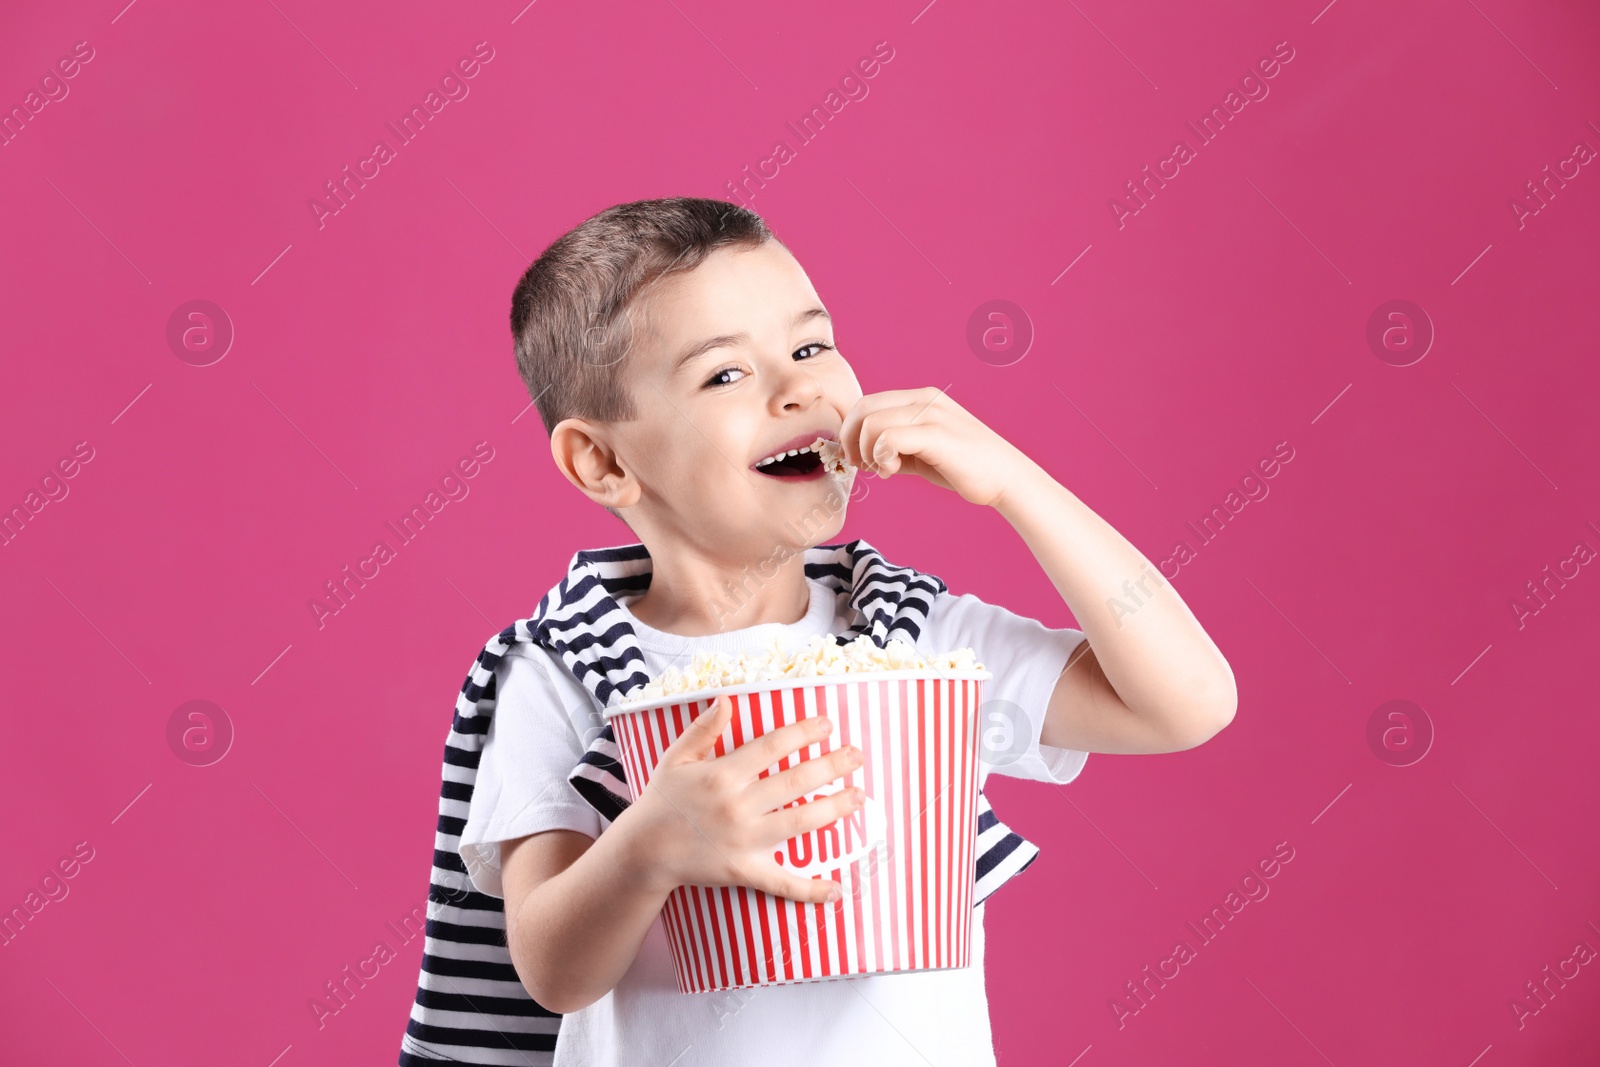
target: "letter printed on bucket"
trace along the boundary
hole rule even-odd
[[[773,854],[775,861],[798,875],[825,877],[829,871],[852,864],[874,850],[884,851],[887,847],[887,820],[880,802],[867,796],[859,809],[835,823],[806,832],[790,840]],[[846,787],[841,783],[832,787],[816,791],[804,798],[804,802],[815,802],[832,795]],[[840,824],[846,824],[853,833],[846,834]],[[846,838],[853,838],[853,843],[846,843]]]

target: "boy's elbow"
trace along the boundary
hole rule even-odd
[[[525,990],[538,1005],[546,1010],[559,1015],[571,1014],[589,1005],[585,1003],[579,1003],[566,991],[559,988],[559,968],[551,975],[543,976],[538,969],[521,960],[513,947],[512,954],[513,966]],[[543,981],[545,977],[558,980],[554,982]]]
[[[562,1016],[579,1010],[588,1005],[575,1003],[569,992],[560,988],[561,969],[549,960],[530,959],[527,951],[523,950],[523,937],[518,920],[523,916],[523,908],[507,909],[507,945],[514,972],[527,993],[541,1008]],[[534,930],[539,927],[535,921]]]
[[[570,1014],[581,1010],[598,998],[583,1000],[578,992],[564,986],[563,978],[571,969],[560,966],[560,961],[548,958],[530,960],[528,951],[520,951],[522,939],[512,924],[508,923],[507,942],[513,968],[524,989],[536,1004],[548,1011],[560,1015]]]
[[[567,1001],[555,996],[551,996],[535,994],[530,991],[530,995],[535,1002],[548,1011],[558,1015],[565,1015],[579,1011],[589,1005],[573,1001]]]
[[[1236,708],[1230,705],[1224,712],[1214,712],[1201,720],[1201,725],[1191,732],[1189,743],[1184,747],[1189,748],[1197,747],[1212,739],[1232,722]]]
[[[1220,696],[1197,705],[1188,718],[1187,727],[1178,739],[1181,749],[1187,749],[1197,747],[1212,739],[1233,721],[1237,708],[1237,692],[1230,672]]]

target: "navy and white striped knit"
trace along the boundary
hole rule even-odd
[[[516,975],[506,943],[503,899],[476,892],[458,850],[497,696],[495,672],[514,643],[529,642],[556,656],[589,693],[599,711],[649,682],[635,634],[616,597],[641,595],[650,584],[652,561],[642,544],[576,552],[566,577],[542,598],[534,615],[495,635],[480,652],[458,698],[446,746],[420,981],[399,1054],[400,1067],[434,1063],[546,1067],[552,1063],[561,1017],[534,1002]],[[882,648],[892,636],[916,644],[935,600],[947,590],[940,579],[889,563],[869,543],[859,539],[845,544],[816,546],[805,551],[804,575],[847,597],[855,622],[834,640],[845,643],[864,633]],[[974,907],[1032,862],[1039,849],[999,821],[979,789]],[[611,728],[608,723],[568,777],[607,827],[631,801]]]

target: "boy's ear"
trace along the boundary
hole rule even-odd
[[[619,458],[602,426],[575,417],[563,420],[554,427],[551,434],[552,457],[563,475],[593,501],[607,508],[625,508],[637,502],[641,494],[639,484],[620,464]]]

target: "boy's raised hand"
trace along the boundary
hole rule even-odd
[[[849,462],[886,478],[900,471],[915,474],[943,488],[954,490],[971,503],[992,506],[1031,469],[1033,461],[936,387],[889,391],[863,395],[844,417],[839,436]]]
[[[731,718],[732,702],[722,695],[666,749],[634,806],[644,818],[654,869],[666,889],[684,885],[742,885],[805,903],[825,903],[836,882],[792,875],[774,860],[774,853],[790,838],[833,822],[861,807],[863,793],[857,788],[843,789],[825,798],[785,808],[792,801],[846,775],[862,764],[860,751],[854,746],[843,747],[762,779],[758,775],[788,755],[826,738],[833,727],[826,719],[808,718],[764,734],[717,758],[713,746]]]

